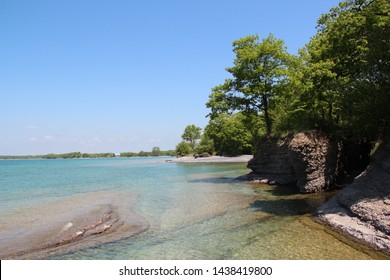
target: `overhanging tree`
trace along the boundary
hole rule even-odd
[[[389,104],[390,98],[390,4],[388,0],[354,0],[342,2],[319,19],[317,28],[318,32],[307,45],[309,76],[312,86],[309,91],[314,98],[312,103],[316,105],[315,110],[322,111],[321,118],[328,123],[331,127],[335,125],[342,129],[343,133],[359,138],[365,137],[374,138],[386,131],[389,126],[390,116]]]

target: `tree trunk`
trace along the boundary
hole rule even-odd
[[[264,116],[266,127],[266,132],[267,136],[270,136],[271,134],[271,122],[268,111],[269,107],[268,102],[268,100],[266,96],[264,96],[262,97],[263,101],[264,111]]]

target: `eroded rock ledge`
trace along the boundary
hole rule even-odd
[[[340,179],[346,176],[355,177],[354,172],[363,171],[351,184],[341,190],[332,198],[318,208],[314,214],[316,220],[358,241],[390,255],[390,142],[389,138],[379,147],[372,158],[368,167],[370,146],[331,140],[325,135],[314,131],[310,131],[288,136],[280,139],[265,139],[259,145],[258,150],[253,159],[248,163],[248,167],[252,169],[252,173],[240,177],[239,179],[248,181],[271,184],[282,184],[296,185],[302,193],[322,191],[338,183]]]
[[[373,157],[368,169],[358,176],[353,183],[342,190],[335,196],[319,207],[315,213],[316,220],[332,227],[340,232],[349,236],[358,241],[362,242],[383,252],[390,255],[390,141],[386,141],[378,150]]]
[[[239,178],[241,180],[270,184],[289,185],[296,185],[302,193],[308,193],[322,191],[327,189],[348,178],[352,179],[366,168],[369,162],[370,158],[371,143],[362,141],[362,142],[345,141],[330,139],[326,134],[316,131],[307,131],[280,138],[265,138],[259,143],[257,151],[252,160],[247,163],[252,172]]]
[[[294,184],[304,193],[320,191],[328,188],[334,184],[339,173],[340,151],[340,146],[338,142],[331,141],[326,135],[315,131],[310,131],[284,137],[279,139],[273,138],[264,139],[259,145],[256,153],[253,159],[249,161],[248,166],[253,172],[240,178],[244,180],[255,181],[271,184]]]

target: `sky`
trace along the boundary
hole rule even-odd
[[[309,41],[316,32],[315,28],[318,17],[340,2],[333,0],[322,1],[304,0],[167,0],[163,1],[101,0],[1,0],[0,8],[0,155],[33,155],[79,151],[88,153],[101,152],[150,151],[157,146],[162,150],[174,149],[180,141],[185,125],[194,124],[203,128],[209,123],[206,117],[209,112],[205,105],[212,88],[224,82],[229,76],[225,69],[233,64],[232,42],[247,35],[258,34],[262,39],[272,33],[278,38],[283,39],[290,53],[294,54]]]

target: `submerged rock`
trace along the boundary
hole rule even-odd
[[[65,244],[76,241],[89,236],[103,233],[111,229],[113,231],[117,229],[122,225],[123,225],[124,221],[120,220],[117,214],[118,213],[114,213],[111,205],[101,206],[101,209],[94,215],[86,219],[84,219],[73,227],[73,223],[68,223],[59,234],[56,234],[49,240],[44,244],[39,246],[38,249],[42,249],[49,248]]]
[[[0,259],[43,259],[73,251],[89,248],[103,244],[131,237],[149,229],[149,222],[143,217],[134,212],[133,208],[137,200],[137,193],[129,191],[98,192],[74,195],[41,205],[24,211],[22,215],[12,215],[3,217],[3,222],[0,232]]]

